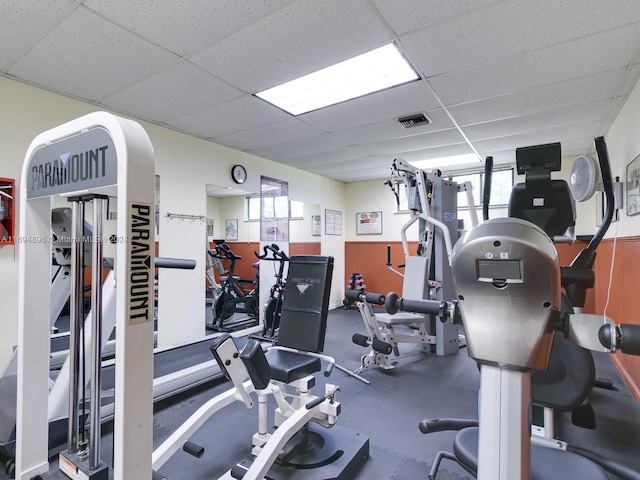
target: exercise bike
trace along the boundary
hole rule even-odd
[[[260,256],[256,251],[254,253],[258,259],[276,262],[279,262],[278,270],[275,275],[276,281],[274,285],[270,288],[269,298],[264,307],[264,312],[262,336],[268,338],[272,338],[276,337],[280,322],[286,284],[284,277],[284,272],[285,264],[290,260],[285,252],[279,249],[279,245],[275,244],[263,246],[263,252]]]
[[[570,266],[560,268],[557,252],[551,239],[554,229],[564,230],[568,190],[562,181],[550,181],[548,173],[539,172],[540,168],[548,169],[555,156],[544,149],[551,146],[528,147],[534,156],[526,184],[515,191],[545,199],[546,215],[537,217],[551,220],[542,228],[514,213],[510,208],[511,218],[490,219],[469,232],[454,248],[452,263],[456,288],[456,303],[464,322],[470,356],[480,364],[481,380],[479,407],[479,420],[443,419],[426,420],[420,423],[420,430],[425,433],[447,430],[460,430],[454,439],[453,452],[439,452],[428,476],[435,480],[440,461],[444,458],[456,461],[468,472],[481,480],[578,478],[609,479],[609,474],[628,480],[640,479],[640,474],[598,454],[551,437],[530,434],[530,403],[534,396],[533,371],[547,369],[554,361],[558,337],[588,350],[613,353],[618,349],[627,354],[640,355],[640,326],[615,324],[608,316],[574,313],[563,307],[561,287],[584,291],[593,285],[595,248],[608,228],[613,212],[613,189],[604,138],[600,137],[595,140],[608,206],[605,218],[593,239]],[[566,395],[567,388],[557,388],[536,396],[560,407],[569,407],[563,398],[575,397],[574,403],[578,405],[591,388],[592,382],[578,386],[573,377],[585,377],[582,363],[568,362],[570,389],[576,388],[576,395]],[[423,311],[419,302],[400,299],[394,304],[398,310]],[[560,153],[558,144],[557,159],[559,164]]]
[[[241,256],[235,255],[227,244],[223,243],[208,252],[213,259],[228,260],[229,266],[226,272],[226,276],[222,277],[221,291],[213,306],[213,320],[211,328],[217,331],[232,331],[248,327],[246,315],[241,321],[241,326],[235,322],[226,322],[236,313],[241,313],[249,316],[249,323],[257,323],[259,299],[259,284],[258,279],[249,281],[240,279],[234,272],[236,261],[241,260]],[[243,288],[242,283],[252,283],[254,287],[249,293]]]

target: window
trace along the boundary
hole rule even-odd
[[[508,168],[493,171],[492,176],[492,186],[491,191],[490,206],[494,207],[499,206],[504,206],[508,204],[514,180],[513,177],[513,168]],[[447,177],[460,185],[467,181],[471,182],[473,191],[473,197],[476,207],[481,207],[481,201],[482,189],[484,181],[484,172],[478,172],[476,173],[465,173],[453,175]],[[398,195],[398,201],[396,205],[396,212],[406,212],[408,209],[407,204],[406,189],[402,183],[396,185],[396,191]],[[458,194],[458,208],[468,208],[466,192],[462,192]]]
[[[286,202],[282,201],[285,197],[275,197],[269,204],[265,205],[265,212],[269,218],[288,218],[292,219],[303,218],[303,202],[290,200],[288,208]],[[250,221],[259,221],[261,213],[260,202],[261,197],[259,195],[246,197],[247,201],[247,219]]]

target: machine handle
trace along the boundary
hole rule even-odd
[[[400,311],[420,313],[439,316],[447,318],[447,305],[445,301],[423,299],[419,300],[399,298],[395,292],[390,292],[385,299],[385,308],[388,314],[394,314]]]
[[[640,325],[628,324],[618,324],[613,332],[611,324],[605,324],[599,329],[598,336],[600,342],[604,347],[613,352],[617,349],[619,349],[626,354],[640,356]]]
[[[347,290],[345,293],[345,297],[349,300],[353,302],[358,301],[364,301],[371,304],[384,305],[385,301],[385,296],[381,294],[373,293],[364,293],[360,291],[356,290]]]
[[[193,270],[196,266],[196,261],[192,259],[169,258],[167,257],[155,257],[155,267],[158,268],[186,269]]]
[[[336,363],[331,362],[330,361],[325,369],[324,374],[325,377],[329,377],[330,376],[335,364]]]
[[[483,194],[482,198],[483,218],[485,221],[489,219],[489,207],[491,190],[493,167],[493,156],[487,156],[485,160]]]
[[[326,399],[331,398],[335,396],[336,392],[340,390],[340,386],[336,386],[332,391],[327,393],[323,396],[317,398],[306,404],[305,405],[306,410],[310,410],[314,408],[324,402]]]
[[[475,427],[479,424],[478,420],[468,419],[445,418],[441,419],[425,419],[419,423],[419,430],[424,434],[445,431],[457,431],[469,427]]]

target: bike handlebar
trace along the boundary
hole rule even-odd
[[[225,259],[232,260],[241,260],[242,258],[241,256],[235,255],[227,244],[221,244],[216,246],[213,250],[208,251],[209,255],[215,258]]]
[[[285,252],[281,250],[277,244],[273,244],[269,245],[263,245],[263,254],[261,255],[254,251],[254,255],[261,260],[276,261],[289,261],[289,258]],[[269,252],[271,252],[272,257],[269,257]]]

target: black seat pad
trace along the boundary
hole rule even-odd
[[[290,383],[320,370],[321,366],[321,362],[319,358],[306,355],[294,352],[281,350],[274,348],[270,348],[265,354],[271,369],[271,379],[285,383]]]
[[[531,450],[531,480],[566,480],[570,472],[570,478],[596,480],[609,480],[610,478],[604,470],[597,464],[575,453],[532,445]],[[475,427],[462,429],[455,437],[453,450],[456,457],[464,467],[477,474],[478,456],[478,439],[479,429]]]

